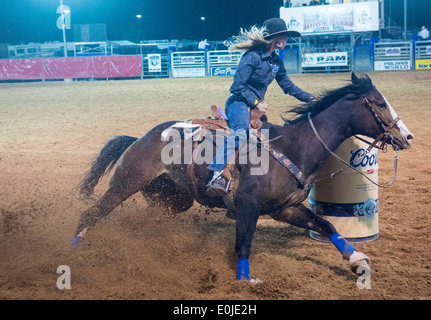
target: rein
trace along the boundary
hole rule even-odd
[[[375,185],[382,188],[387,188],[391,186],[396,179],[397,175],[398,154],[399,150],[397,146],[394,146],[393,142],[393,137],[389,133],[390,129],[399,121],[399,116],[395,119],[388,125],[378,116],[372,107],[368,99],[363,95],[361,97],[364,102],[371,112],[382,130],[383,131],[368,148],[367,151],[368,153],[379,141],[383,141],[381,147],[376,147],[382,150],[387,150],[387,144],[386,142],[390,136],[391,138],[391,144],[394,148],[396,152],[394,159],[394,177],[391,182],[387,185],[382,185],[372,180],[363,173],[357,169],[352,166],[347,162],[332,151],[324,142],[318,133],[315,127],[311,118],[311,113],[308,113],[308,118],[310,125],[319,141],[330,154],[347,166],[360,174]],[[332,178],[340,173],[344,170],[342,169],[332,174],[328,178]],[[318,180],[323,180],[327,178]],[[362,140],[366,142],[365,140],[361,139]],[[314,181],[314,183],[318,181]]]

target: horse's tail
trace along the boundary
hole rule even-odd
[[[100,178],[111,170],[115,165],[118,160],[127,148],[135,142],[138,138],[123,135],[115,137],[106,143],[104,147],[102,148],[98,157],[93,162],[90,170],[86,174],[84,178],[77,187],[81,195],[85,198],[89,198],[94,192],[94,188],[97,184]]]

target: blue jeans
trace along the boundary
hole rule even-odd
[[[248,106],[244,102],[236,101],[230,102],[228,99],[225,109],[226,117],[227,115],[229,125],[233,131],[224,141],[223,145],[219,146],[212,163],[208,168],[209,169],[215,171],[222,171],[225,167],[241,143],[246,141],[250,123]]]

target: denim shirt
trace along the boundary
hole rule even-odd
[[[263,45],[244,53],[240,61],[236,72],[234,76],[234,80],[230,90],[232,94],[227,104],[232,101],[243,101],[250,107],[254,107],[257,101],[263,100],[268,87],[274,78],[282,89],[285,94],[291,95],[303,102],[310,102],[312,95],[304,91],[295,85],[289,78],[283,63],[278,55],[274,51],[271,55]]]

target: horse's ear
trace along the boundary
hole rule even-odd
[[[351,79],[353,84],[357,83],[359,79],[358,78],[354,72],[352,72]]]

